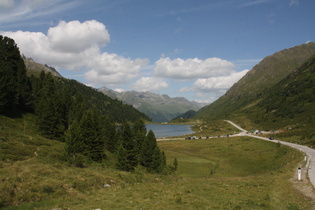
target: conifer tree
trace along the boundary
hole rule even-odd
[[[143,143],[141,153],[140,161],[141,165],[145,166],[146,167],[150,168],[150,167],[152,163],[152,157],[154,150],[157,145],[156,143],[156,139],[154,134],[152,130],[150,130]]]
[[[109,118],[105,115],[103,115],[100,117],[101,131],[102,138],[104,142],[105,149],[111,152],[115,152],[117,147],[116,131],[115,124],[111,122]]]
[[[16,110],[25,111],[31,107],[31,86],[29,80],[26,75],[26,71],[24,63],[19,50],[13,39],[0,35],[0,113],[5,114],[14,114]]]
[[[84,102],[81,94],[80,93],[76,93],[73,98],[72,101],[69,111],[68,115],[68,123],[70,124],[74,121],[80,121],[82,117],[84,112],[85,112],[87,108]]]
[[[104,157],[105,159],[104,152],[104,142],[101,137],[101,131],[100,122],[97,114],[95,110],[87,110],[83,115],[83,116],[80,122],[80,127],[85,148],[83,152],[84,155],[90,158],[94,161],[101,162]]]
[[[42,82],[43,82],[43,86],[39,92],[39,100],[36,107],[36,111],[38,119],[38,123],[39,129],[45,137],[53,139],[55,138],[60,139],[63,137],[63,133],[60,127],[61,121],[57,108],[59,106],[57,97],[56,85],[53,77],[51,74],[47,74]]]
[[[134,171],[135,167],[138,165],[137,152],[133,133],[128,122],[125,121],[122,126],[121,140],[121,143],[118,149],[118,159],[117,168],[127,171]]]
[[[143,144],[145,140],[147,131],[144,121],[141,119],[140,119],[134,124],[133,128],[133,132],[135,137],[135,144],[137,152],[137,156],[138,162],[140,162],[142,149]]]
[[[163,163],[164,162],[163,159],[162,154],[158,146],[157,145],[154,149],[152,156],[152,162],[150,163],[149,170],[156,173],[160,173],[163,169],[164,168]]]
[[[81,129],[79,125],[79,122],[74,122],[69,128],[66,133],[65,136],[65,140],[66,144],[65,149],[67,156],[70,158],[70,162],[77,166],[82,167],[83,165],[82,161],[80,158],[80,154],[82,154],[84,149],[84,143],[82,138]]]

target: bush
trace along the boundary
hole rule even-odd
[[[49,194],[54,192],[54,189],[49,185],[44,185],[42,188],[42,192]]]

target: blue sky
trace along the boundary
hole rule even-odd
[[[309,0],[125,0],[0,0],[0,34],[13,38],[19,46],[21,52],[27,57],[32,57],[35,61],[55,67],[64,77],[74,79],[91,86],[96,87],[106,86],[120,91],[125,90],[149,91],[161,94],[167,94],[173,97],[180,96],[191,100],[202,101],[210,103],[219,97],[263,58],[283,49],[313,41],[315,37],[315,0]]]

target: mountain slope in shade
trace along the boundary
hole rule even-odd
[[[151,118],[153,122],[165,122],[169,121],[178,116],[190,110],[198,110],[202,107],[207,104],[198,103],[193,101],[190,101],[183,97],[178,97],[172,98],[165,94],[161,95],[149,92],[144,92],[130,91],[122,92],[120,93],[109,89],[105,87],[99,88],[99,91],[112,98],[116,98],[126,103],[131,105]]]
[[[258,104],[256,109],[250,108],[262,113],[260,117],[256,115],[250,115],[252,121],[261,124],[268,129],[272,129],[271,126],[282,127],[289,125],[293,127],[297,125],[300,127],[310,126],[315,127],[315,54],[313,56],[285,78],[271,88],[269,90]],[[313,130],[313,134],[315,134],[314,128]]]
[[[44,71],[46,73],[50,73],[54,76],[58,77],[62,77],[55,68],[49,66],[45,64],[45,65],[36,62],[31,58],[27,58],[24,56],[22,56],[25,65],[28,72],[29,73],[36,75],[40,74],[41,71]]]
[[[226,94],[221,97],[216,101],[208,106],[205,107],[198,111],[195,117],[198,118],[211,119],[224,118],[229,117],[232,113],[243,109],[247,107],[255,106],[259,102],[272,86],[276,84],[286,77],[310,57],[315,53],[315,43],[310,43],[283,50],[265,58],[250,71],[227,91]]]

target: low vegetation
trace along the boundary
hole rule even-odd
[[[92,161],[82,168],[71,166],[67,161],[64,148],[65,143],[44,138],[38,135],[34,121],[34,115],[29,114],[17,119],[1,116],[0,132],[1,140],[0,179],[1,207],[5,209],[50,209],[55,208],[70,209],[141,209],[158,209],[162,206],[171,209],[205,209],[209,208],[232,209],[309,209],[312,201],[295,190],[288,180],[294,175],[292,170],[304,158],[299,152],[283,146],[249,138],[224,138],[188,141],[164,141],[158,143],[160,149],[165,152],[167,165],[171,168],[177,166],[177,172],[169,174],[162,174],[150,173],[141,165],[137,166],[133,172],[125,172],[116,169],[117,158],[110,153],[107,154],[109,158],[99,163]],[[221,127],[223,132],[229,131],[229,127]]]

